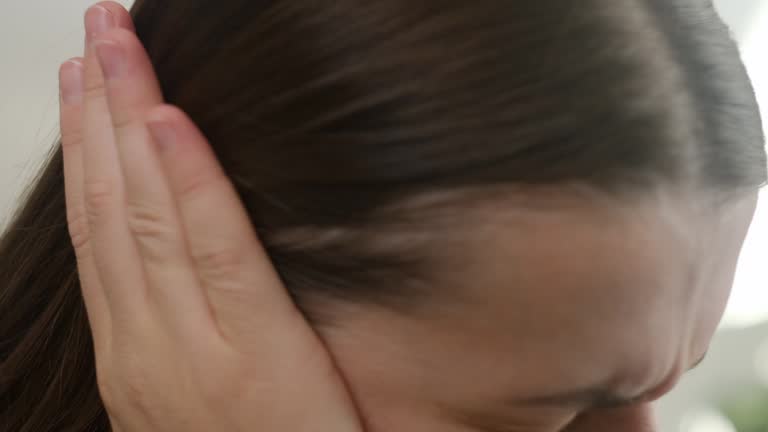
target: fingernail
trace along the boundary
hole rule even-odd
[[[88,40],[92,40],[100,34],[108,31],[116,26],[115,20],[111,13],[106,8],[97,5],[91,8],[86,12],[85,19],[86,34]]]
[[[176,143],[176,134],[172,127],[169,123],[161,121],[149,121],[147,124],[150,134],[162,154],[172,150]]]
[[[118,78],[122,75],[125,63],[124,59],[125,57],[122,47],[117,43],[113,41],[97,41],[94,46],[97,56],[106,80],[110,80]]]
[[[83,66],[81,62],[77,60],[70,60],[62,64],[59,77],[61,97],[64,104],[69,105],[75,105],[82,102],[84,85],[83,80]]]

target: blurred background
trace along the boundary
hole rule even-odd
[[[659,416],[663,432],[768,432],[768,286],[768,192],[764,194],[740,262],[732,298],[724,320],[705,362],[685,378],[679,387],[660,403]],[[0,143],[0,230],[4,226],[20,194],[50,148],[58,133],[57,69],[61,61],[80,53],[83,38],[82,15],[93,0],[45,0],[23,1],[0,0],[4,6],[0,21]],[[768,122],[768,0],[716,0],[717,7],[741,44],[743,57],[753,79],[759,99],[763,105],[764,123]],[[122,5],[129,6],[133,1],[121,0]]]

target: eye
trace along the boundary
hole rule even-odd
[[[643,409],[643,405],[647,405],[652,402],[651,398],[645,397],[641,397],[630,400],[613,401],[609,403],[582,411],[565,426],[556,432],[565,432],[572,431],[574,428],[578,430],[594,430],[593,428],[585,429],[585,424],[591,424],[596,419],[601,419],[600,424],[607,419],[614,423],[618,418],[625,419],[629,416],[636,417],[639,410]]]
[[[480,432],[562,432],[569,430],[568,428],[574,416],[564,417],[560,417],[559,420],[555,418],[521,417],[503,419],[499,417],[483,419],[475,419],[472,424],[464,423],[465,426],[469,426],[473,430]]]
[[[647,395],[634,398],[630,399],[616,400],[608,400],[597,405],[594,409],[607,410],[626,408],[635,405],[646,402],[648,399]]]

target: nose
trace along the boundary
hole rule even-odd
[[[655,419],[653,406],[649,403],[644,403],[626,407],[611,409],[596,410],[585,414],[576,419],[565,431],[569,432],[659,432]]]

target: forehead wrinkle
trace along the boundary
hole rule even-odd
[[[451,314],[451,319],[460,318],[468,335],[481,330],[497,339],[501,322],[493,319],[495,309],[505,320],[507,341],[517,340],[516,350],[524,351],[534,342],[541,346],[535,350],[542,355],[546,355],[545,347],[558,344],[551,337],[562,338],[561,349],[568,343],[582,344],[574,336],[581,332],[585,341],[588,336],[592,348],[571,347],[576,359],[587,366],[597,359],[608,371],[612,364],[620,363],[621,353],[612,360],[603,355],[606,341],[619,341],[628,332],[642,336],[648,346],[653,346],[651,338],[659,328],[651,324],[662,319],[647,319],[646,309],[658,310],[659,305],[676,302],[680,294],[678,289],[664,289],[672,293],[664,296],[647,295],[648,286],[680,287],[689,276],[676,272],[684,267],[676,264],[675,258],[684,257],[685,242],[681,242],[681,252],[666,246],[662,250],[669,258],[659,257],[656,249],[647,249],[648,267],[639,267],[636,259],[623,259],[612,245],[627,245],[627,231],[623,224],[635,224],[634,236],[652,248],[657,243],[646,236],[645,225],[637,225],[638,209],[645,210],[639,202],[634,212],[626,208],[621,210],[583,205],[565,217],[561,212],[515,212],[502,224],[487,223],[479,226],[486,232],[486,236],[460,251],[465,260],[448,267],[450,277],[441,286],[454,286],[461,300],[456,306],[461,315]],[[538,258],[542,265],[537,271],[554,283],[561,279],[556,266],[582,265],[561,257],[563,246],[572,248],[573,257],[585,260],[583,265],[597,266],[578,270],[585,273],[583,278],[566,277],[565,282],[572,284],[578,280],[584,283],[564,291],[553,286],[542,286],[542,278],[513,282],[531,288],[523,291],[511,289],[513,281],[499,277],[498,271],[512,271],[516,256],[501,254],[496,243],[504,240],[499,228],[510,227],[510,241],[514,243],[516,232],[525,237],[527,242],[509,246],[517,248],[520,257],[531,258],[532,251],[538,248],[560,252]],[[593,257],[580,250],[579,235],[591,244],[595,241],[608,242],[600,246],[606,254],[604,258]],[[629,275],[604,259],[615,257],[634,269]],[[673,272],[671,278],[658,279],[663,272],[653,271],[657,263],[664,263]],[[638,318],[628,320],[638,325],[634,330],[611,324],[620,319],[624,322],[634,315]],[[675,237],[664,234],[663,229],[652,224],[660,241],[673,242]],[[465,259],[467,247],[479,249],[478,259],[473,263]],[[574,228],[578,235],[559,243],[557,230],[573,233]],[[633,277],[637,287],[624,291],[615,288],[626,284],[627,277]],[[594,275],[603,278],[601,291],[594,291]],[[602,301],[605,316],[601,318],[600,307],[596,308],[595,300]],[[534,305],[520,300],[535,294]],[[649,381],[637,373],[631,381]],[[660,318],[672,316],[663,306]],[[612,270],[615,274],[593,270],[601,267]],[[528,262],[521,266],[529,272],[532,265]],[[471,328],[473,318],[481,327]],[[602,336],[594,338],[596,327]],[[563,318],[573,321],[564,325]],[[637,304],[648,306],[637,310]],[[522,339],[527,348],[518,345]],[[641,386],[635,386],[630,389],[635,392]],[[503,219],[504,215],[496,214],[497,219]],[[532,230],[530,226],[537,226],[539,231]],[[498,298],[502,294],[510,300]],[[467,285],[476,289],[467,291]],[[637,278],[649,278],[646,282]],[[541,320],[543,316],[551,319]]]

